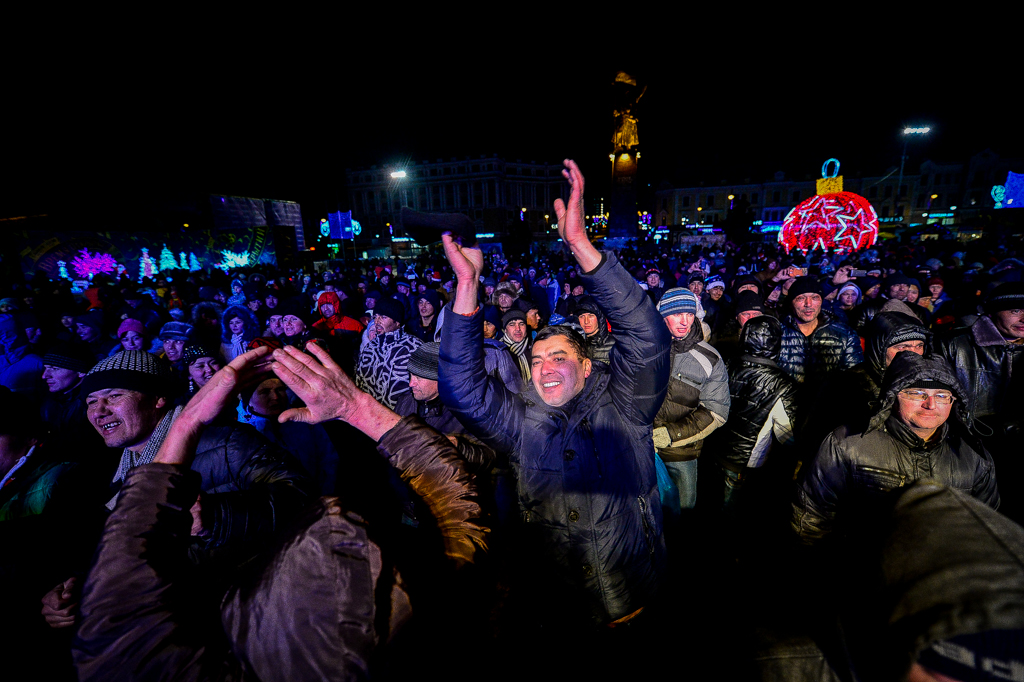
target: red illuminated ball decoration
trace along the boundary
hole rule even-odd
[[[832,248],[841,253],[868,247],[874,244],[878,236],[878,216],[867,199],[855,193],[842,190],[842,176],[838,175],[839,162],[830,158],[823,167],[823,178],[817,181],[817,194],[796,206],[785,218],[778,239],[787,252],[797,249],[805,253],[817,249],[825,250]],[[835,162],[835,172],[830,177],[827,173],[828,164]]]

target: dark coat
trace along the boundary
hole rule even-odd
[[[151,464],[134,468],[126,478],[120,502],[109,517],[80,601],[82,620],[72,651],[80,680],[148,679],[205,680],[350,680],[370,677],[370,656],[409,618],[409,595],[394,581],[393,565],[360,517],[344,512],[335,498],[322,498],[311,505],[276,548],[233,577],[229,590],[209,608],[197,608],[187,555],[192,521],[189,509],[201,488],[199,477],[182,466]],[[414,417],[405,419],[383,437],[377,447],[423,499],[435,516],[447,559],[454,568],[471,563],[486,546],[486,532],[475,523],[481,510],[467,484],[468,477],[448,441]]]
[[[521,397],[511,393],[485,371],[482,350],[482,310],[472,316],[454,315],[442,328],[439,383],[441,399],[470,431],[498,452],[507,453],[518,478],[518,497],[524,523],[524,536],[539,578],[586,603],[587,615],[602,624],[621,618],[652,602],[665,568],[660,498],[657,486],[651,424],[667,388],[670,335],[654,306],[613,254],[605,254],[601,264],[582,279],[611,321],[616,340],[609,368],[596,363],[581,392],[562,408],[547,407],[531,384]]]
[[[783,318],[783,329],[782,346],[778,364],[799,383],[809,383],[814,384],[824,379],[829,371],[849,368],[864,360],[858,335],[848,327],[836,321],[827,312],[822,312],[819,318],[818,326],[810,336],[806,336],[799,330],[795,317],[791,314]]]
[[[802,479],[794,505],[793,528],[807,544],[819,540],[829,533],[838,514],[843,514],[850,520],[878,508],[877,498],[922,478],[929,478],[969,494],[994,508],[999,507],[999,496],[991,456],[969,432],[971,421],[964,399],[965,391],[943,359],[937,356],[921,356],[911,353],[899,353],[887,369],[880,395],[880,407],[864,432],[855,433],[845,427],[839,427],[825,439]],[[898,392],[923,380],[940,381],[952,387],[956,398],[950,416],[933,438],[925,442],[892,413]]]

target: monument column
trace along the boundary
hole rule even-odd
[[[637,169],[640,156],[637,123],[633,110],[646,91],[646,87],[638,88],[636,80],[624,72],[618,72],[613,83],[616,108],[613,112],[616,124],[612,139],[613,151],[610,156],[612,167],[612,181],[609,212],[609,238],[620,238],[631,239],[637,237],[638,231],[637,206]]]

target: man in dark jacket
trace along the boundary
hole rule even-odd
[[[615,342],[614,336],[609,332],[607,321],[603,312],[591,296],[582,296],[577,303],[576,308],[573,314],[584,332],[587,342],[589,356],[592,360],[609,364],[611,352]]]
[[[532,353],[532,385],[519,397],[486,375],[481,348],[483,315],[476,296],[484,257],[479,249],[460,246],[449,233],[443,236],[445,250],[459,281],[452,315],[442,328],[439,382],[442,399],[468,429],[500,453],[507,454],[518,476],[519,502],[523,517],[524,555],[531,558],[518,577],[535,585],[526,594],[536,607],[531,613],[533,623],[563,622],[607,624],[632,618],[655,599],[664,569],[665,547],[651,433],[653,419],[666,394],[670,334],[646,295],[612,253],[600,254],[588,240],[583,213],[583,177],[575,163],[567,160],[564,174],[572,186],[568,210],[560,198],[555,203],[560,235],[575,255],[587,288],[610,319],[616,339],[609,369],[587,359],[584,338],[570,327],[556,325],[540,331]]]
[[[372,679],[371,658],[410,617],[410,594],[394,579],[393,560],[359,517],[345,512],[337,499],[321,498],[301,515],[280,547],[236,576],[212,609],[197,607],[186,554],[191,517],[186,510],[200,489],[194,460],[203,457],[199,447],[213,421],[242,386],[256,374],[254,366],[268,351],[261,347],[236,359],[206,384],[176,420],[153,462],[134,468],[126,478],[120,502],[108,520],[82,598],[82,621],[73,652],[79,680],[174,678],[198,680]],[[379,450],[423,499],[437,521],[449,571],[471,564],[486,547],[486,531],[475,522],[480,513],[462,467],[448,441],[414,417],[400,418],[357,388],[322,349],[310,343],[312,358],[292,348],[275,352],[275,372],[306,405],[286,412],[280,418],[314,424],[333,419],[344,420],[377,442]]]
[[[860,334],[864,333],[867,325],[890,299],[906,302],[910,290],[910,286],[917,283],[901,272],[896,272],[885,279],[882,285],[882,293],[876,298],[868,298],[851,312],[850,317],[851,326]],[[923,325],[928,325],[928,311],[920,306],[910,306],[913,313],[919,318]]]
[[[717,435],[715,455],[724,477],[723,509],[731,509],[737,504],[741,489],[749,488],[749,481],[765,464],[774,440],[783,445],[792,439],[795,420],[797,385],[779,366],[777,361],[781,347],[782,325],[775,317],[761,316],[750,320],[744,326],[740,335],[741,354],[728,362],[730,402],[730,419]]]
[[[1024,282],[1010,282],[996,286],[985,300],[985,312],[967,329],[942,343],[942,352],[954,368],[964,386],[968,387],[972,415],[980,424],[986,447],[993,455],[1006,495],[1007,507],[1001,511],[1019,522],[1024,520],[1024,486],[1020,482],[1024,473],[1024,459],[1020,455],[1021,418],[1024,413],[1024,303]]]
[[[206,550],[227,546],[256,548],[269,541],[274,531],[309,500],[313,485],[301,472],[301,466],[251,428],[238,423],[208,428],[198,442],[192,469],[202,476],[201,492],[191,506],[193,521],[192,535],[200,548]],[[107,446],[124,450],[112,483],[113,496],[107,506],[112,510],[119,489],[127,474],[135,467],[152,461],[183,407],[172,408],[169,396],[173,389],[170,371],[163,361],[144,351],[124,351],[97,364],[85,377],[81,388],[86,397],[88,418]]]
[[[723,360],[714,348],[702,340],[701,324],[697,316],[698,296],[688,289],[672,287],[663,294],[657,307],[672,337],[668,393],[655,418],[653,434],[655,446],[678,490],[681,509],[692,509],[696,504],[697,492],[698,458],[705,439],[728,420],[730,404],[728,376]]]
[[[854,433],[846,427],[839,427],[825,439],[802,479],[793,508],[793,528],[806,544],[816,543],[830,533],[836,519],[845,516],[848,521],[878,509],[877,497],[921,478],[930,478],[969,493],[995,509],[1000,504],[992,458],[968,432],[971,422],[966,392],[945,360],[936,355],[920,356],[911,352],[900,352],[886,369],[880,395],[880,407],[863,433]],[[947,423],[952,412],[954,419]]]
[[[812,390],[804,392],[810,396],[831,370],[850,368],[863,360],[859,338],[856,333],[821,310],[823,297],[820,284],[811,276],[798,277],[790,288],[788,296],[791,313],[783,318],[783,336],[779,364],[799,383],[808,385]]]

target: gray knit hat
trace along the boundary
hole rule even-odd
[[[658,310],[664,319],[673,314],[686,313],[697,314],[697,299],[695,294],[688,289],[678,287],[670,289],[664,293],[657,306]]]
[[[97,363],[88,373],[82,382],[82,394],[86,396],[95,391],[114,388],[129,390],[166,397],[174,392],[173,376],[169,365],[165,360],[145,351],[133,350],[120,352]]]
[[[158,335],[159,340],[169,340],[167,339],[187,341],[193,329],[193,326],[184,322],[172,321],[163,325]]]
[[[421,345],[411,354],[408,363],[408,370],[410,374],[428,380],[438,380],[439,352],[440,342],[429,342]]]

